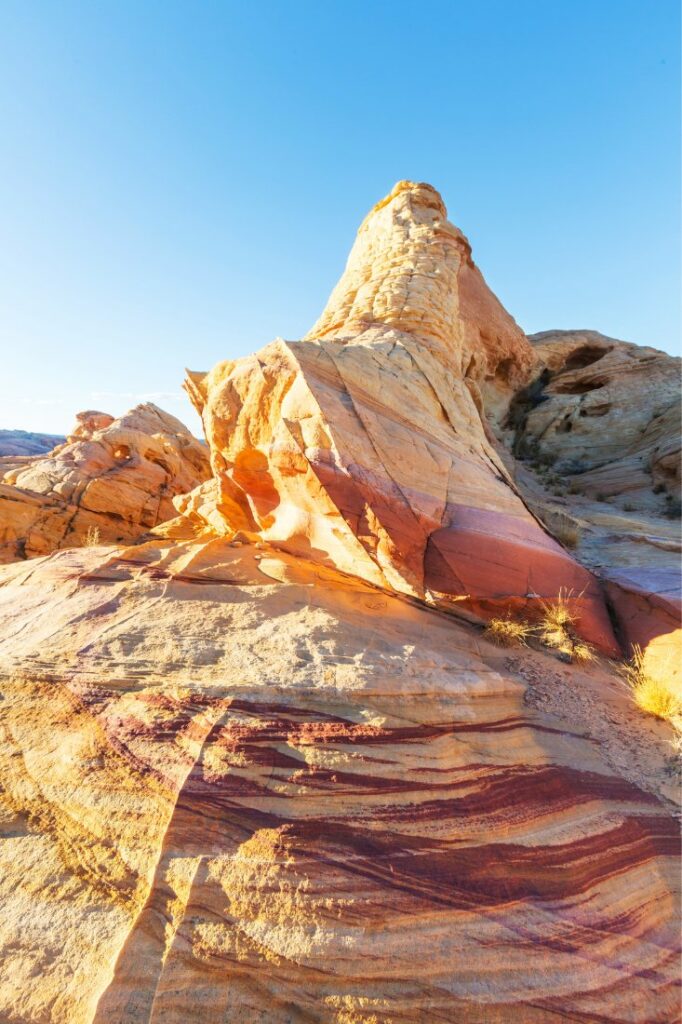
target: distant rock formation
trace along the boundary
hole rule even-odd
[[[0,481],[6,472],[23,469],[65,441],[66,437],[56,435],[40,434],[19,430],[0,430]]]
[[[30,430],[0,430],[0,456],[15,455],[22,456],[43,455],[47,452],[51,452],[54,447],[65,442],[67,438],[61,434],[37,434]]]
[[[94,410],[81,413],[69,438],[43,458],[19,459],[19,465],[6,471],[0,483],[0,563],[42,555],[61,548],[89,543],[128,543],[175,513],[171,498],[190,489],[209,476],[208,453],[181,422],[148,402],[117,418]]]
[[[30,432],[22,430],[9,430],[1,429],[0,434],[0,456],[30,456],[44,454],[65,441],[65,437],[61,435],[53,435]]]

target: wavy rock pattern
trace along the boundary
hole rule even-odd
[[[303,342],[276,341],[249,358],[218,364],[209,374],[190,373],[186,387],[203,419],[215,480],[176,505],[187,516],[216,533],[264,540],[395,591],[469,611],[480,619],[512,607],[533,609],[563,589],[571,595],[584,637],[611,654],[617,649],[598,583],[543,528],[519,497],[484,419],[482,388],[497,389],[494,407],[508,405],[513,385],[528,379],[533,359],[529,343],[489,290],[471,261],[469,244],[447,220],[442,200],[430,186],[401,182],[370,214],[361,227],[345,271],[318,323]]]
[[[680,843],[670,766],[670,726],[636,715],[612,664],[603,659],[583,669],[530,648],[513,654],[490,645],[477,625],[498,609],[537,611],[538,600],[568,589],[583,633],[607,652],[617,650],[599,582],[549,535],[523,502],[485,415],[501,429],[513,395],[538,369],[531,346],[485,285],[435,189],[402,181],[370,214],[322,318],[303,342],[274,342],[253,356],[189,377],[188,390],[204,418],[214,478],[174,501],[182,514],[131,548],[81,548],[0,567],[0,1020],[9,1024],[545,1024],[674,1024],[679,1006]],[[103,513],[138,484],[166,443],[144,435],[142,477],[119,476],[116,451],[138,436],[129,424],[86,420],[64,451],[103,452],[118,468],[86,475]],[[40,471],[68,488],[74,480],[61,452]]]
[[[214,541],[208,545],[169,543],[133,548],[106,561],[96,550],[72,552],[0,571],[5,748],[4,877],[2,1011],[4,1020],[110,1024],[236,1021],[348,1022],[497,1021],[673,1022],[677,1005],[678,829],[658,786],[660,765],[641,777],[613,766],[608,749],[572,721],[528,704],[529,682],[507,667],[505,656],[449,617],[288,555]],[[546,679],[549,659],[536,654],[539,674]],[[41,985],[26,983],[37,970]]]

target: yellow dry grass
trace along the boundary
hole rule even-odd
[[[500,646],[521,646],[526,644],[528,636],[532,633],[532,627],[524,621],[515,621],[508,616],[504,618],[494,618],[488,624],[485,630],[486,637]]]
[[[596,654],[592,646],[578,637],[573,628],[576,618],[571,611],[568,603],[571,592],[560,591],[558,598],[552,602],[541,602],[542,616],[538,624],[532,625],[523,619],[513,620],[509,611],[505,617],[492,618],[485,630],[485,637],[500,646],[525,646],[530,637],[536,637],[541,643],[563,655],[569,660],[578,663],[586,664],[596,660]]]
[[[565,547],[573,549],[579,545],[581,538],[582,532],[579,525],[574,522],[565,521],[565,522],[558,523],[554,526],[553,531],[554,535]]]
[[[573,593],[562,589],[554,602],[541,602],[542,616],[537,629],[538,636],[542,643],[564,655],[568,656],[570,660],[579,663],[586,664],[596,659],[596,654],[592,646],[578,637],[574,628],[577,620],[568,603]]]
[[[596,655],[594,649],[584,641],[575,639],[572,643],[572,648],[570,652],[574,661],[579,663],[586,664],[596,660]]]
[[[541,601],[542,615],[538,628],[538,634],[540,639],[545,645],[566,653],[571,653],[572,639],[569,629],[575,622],[575,616],[571,613],[568,603],[569,594],[561,589],[556,600],[552,602]]]
[[[100,543],[100,531],[98,527],[93,527],[89,527],[84,540],[84,546],[87,547],[98,546]]]
[[[622,669],[624,677],[631,689],[633,700],[642,711],[667,721],[677,722],[682,715],[682,695],[674,691],[672,686],[664,677],[651,674],[647,669],[641,647],[634,645],[631,659]]]

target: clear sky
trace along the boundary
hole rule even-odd
[[[525,330],[584,327],[679,353],[680,203],[680,33],[678,0],[301,0],[247,2],[178,0],[1,0],[0,16],[0,427],[65,432],[79,409],[96,407],[116,414],[147,398],[199,427],[180,389],[184,365],[196,370],[255,350],[279,335],[297,339],[313,324],[343,266],[357,227],[367,210],[401,178],[429,181],[443,193],[452,220],[469,236],[476,260],[492,288]]]

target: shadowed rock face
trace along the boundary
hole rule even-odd
[[[30,459],[5,472],[0,485],[0,563],[34,556],[65,547],[82,545],[88,537],[102,543],[129,542],[175,514],[172,497],[190,489],[209,476],[208,452],[178,420],[148,402],[115,419],[107,414],[90,410],[79,414],[72,435],[45,457]]]
[[[560,1024],[673,1024],[678,1014],[680,851],[668,724],[636,715],[612,662],[567,665],[539,650],[501,651],[461,615],[481,619],[497,608],[535,608],[537,596],[572,587],[583,631],[609,650],[612,641],[598,584],[540,525],[519,497],[482,410],[501,427],[514,391],[535,379],[530,345],[487,289],[433,188],[401,182],[365,221],[342,280],[312,334],[300,342],[275,341],[255,355],[188,378],[188,389],[203,415],[214,478],[175,501],[183,514],[130,548],[79,548],[0,568],[0,1020],[13,1024]],[[117,427],[86,415],[71,445],[128,444]]]
[[[491,293],[471,261],[469,244],[447,220],[443,201],[430,186],[401,182],[369,215],[361,227],[345,271],[318,323],[301,343],[278,340],[249,358],[219,364],[208,375],[190,373],[186,387],[203,420],[216,481],[178,504],[180,511],[219,533],[264,540],[395,591],[485,617],[502,608],[532,606],[565,590],[571,593],[584,635],[606,651],[616,650],[610,625],[596,581],[536,521],[516,492],[484,419],[482,388],[495,409],[506,408],[513,393],[530,375],[534,356],[523,334]]]
[[[530,337],[538,363],[534,383],[517,397],[510,417],[516,432],[516,453],[530,452],[555,460],[557,471],[569,475],[583,493],[634,500],[638,508],[666,511],[665,496],[679,503],[681,443],[680,359],[659,351],[610,338],[593,331],[548,331]]]

